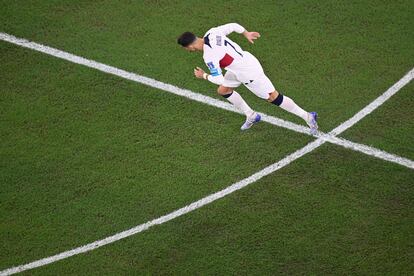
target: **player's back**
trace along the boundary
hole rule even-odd
[[[253,55],[248,52],[243,50],[238,44],[226,36],[232,32],[242,33],[245,29],[237,24],[232,23],[212,28],[204,34],[204,51],[203,58],[212,73],[216,69],[220,71],[220,68],[224,68],[235,73],[244,79],[244,75],[249,74],[254,74],[256,70],[262,71],[260,63]]]
[[[204,36],[204,59],[207,61],[219,60],[219,64],[221,68],[225,68],[232,64],[233,62],[237,63],[242,60],[245,53],[240,46],[229,38],[228,39],[227,34],[219,27],[211,28]]]

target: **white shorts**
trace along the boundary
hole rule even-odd
[[[263,73],[256,76],[252,79],[246,82],[243,82],[238,79],[236,74],[230,71],[227,71],[224,78],[223,86],[232,88],[236,88],[243,84],[252,92],[257,96],[261,98],[267,100],[269,97],[269,93],[275,92],[275,88],[272,83],[267,76]]]

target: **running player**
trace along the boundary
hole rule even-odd
[[[197,67],[194,71],[194,75],[198,78],[203,78],[215,84],[219,85],[217,92],[225,98],[246,115],[246,120],[240,129],[245,130],[261,120],[261,116],[250,108],[241,96],[234,89],[243,84],[252,92],[259,97],[288,111],[302,118],[309,126],[313,135],[317,132],[317,112],[312,112],[308,113],[300,107],[290,98],[279,93],[265,74],[259,61],[250,53],[242,50],[240,46],[227,37],[230,33],[235,32],[243,34],[250,43],[254,43],[254,40],[260,37],[260,34],[256,32],[249,32],[243,27],[235,22],[209,29],[203,38],[196,37],[192,32],[184,32],[178,39],[178,43],[189,51],[202,51],[204,60],[211,74],[205,73],[202,68]],[[222,67],[226,70],[225,76],[222,73]]]

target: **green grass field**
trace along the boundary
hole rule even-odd
[[[278,161],[312,141],[312,137],[262,122],[244,134],[238,129],[245,119],[240,115],[192,101],[175,95],[11,44],[0,40],[0,271],[59,253],[106,237],[164,215],[233,184]],[[245,49],[257,56],[277,88],[307,109],[319,111],[321,130],[327,132],[348,119],[380,95],[409,71],[414,66],[414,1],[51,1],[1,1],[0,32],[27,39],[219,99],[213,84],[193,78],[193,67],[203,65],[201,54],[184,52],[176,43],[176,37],[187,29],[202,35],[211,27],[230,22],[238,22],[250,30],[259,32],[263,35],[253,46],[236,34],[230,36]],[[179,218],[96,250],[25,272],[38,275],[129,274],[314,274],[406,275],[414,273],[414,170],[331,144],[326,144],[280,170],[235,193]],[[341,136],[413,160],[414,156],[414,84],[410,83],[388,101]],[[252,107],[261,112],[297,123],[302,120],[262,101],[243,87],[237,89]]]

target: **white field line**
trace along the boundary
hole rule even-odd
[[[320,133],[319,138],[302,148],[287,156],[281,160],[242,180],[220,191],[205,197],[182,208],[156,219],[149,221],[145,223],[103,239],[48,257],[26,264],[0,271],[0,275],[9,275],[49,264],[75,255],[87,252],[130,236],[144,231],[153,226],[162,224],[170,220],[188,213],[247,186],[276,171],[286,166],[295,160],[314,150],[319,147],[331,138],[334,140],[339,139],[339,144],[346,140],[338,138],[332,135]],[[357,117],[353,117],[349,120],[335,128],[337,131],[336,136],[350,127],[370,113],[365,113]],[[388,99],[391,95],[383,97],[389,90],[372,102],[369,106],[373,106],[370,110],[370,112],[377,108]],[[395,85],[392,94],[394,94],[404,86],[400,83],[405,83],[405,76],[396,83],[400,85]],[[365,147],[365,151],[372,149],[367,146],[361,145],[347,141],[347,145],[351,148],[356,145]],[[382,159],[391,158],[390,154],[381,152],[387,156]],[[412,69],[408,74],[412,74]],[[55,52],[60,50],[53,49]],[[0,33],[0,36],[5,34]],[[276,120],[281,120],[273,117]]]
[[[34,50],[53,56],[78,64],[83,65],[110,74],[155,88],[199,102],[226,110],[241,114],[243,114],[229,103],[185,89],[133,73],[78,56],[53,48],[0,32],[0,40],[6,41],[10,43]],[[410,81],[414,75],[414,68],[409,72],[399,81],[382,95],[346,122],[339,130],[339,126],[328,134],[321,133],[320,131],[318,137],[323,136],[324,140],[369,155],[391,162],[392,162],[414,169],[414,161],[388,153],[378,149],[361,144],[351,142],[345,139],[338,140],[334,137],[348,128],[368,114],[384,102]],[[305,134],[310,135],[308,128],[285,120],[268,115],[262,114],[262,120],[271,124]]]

